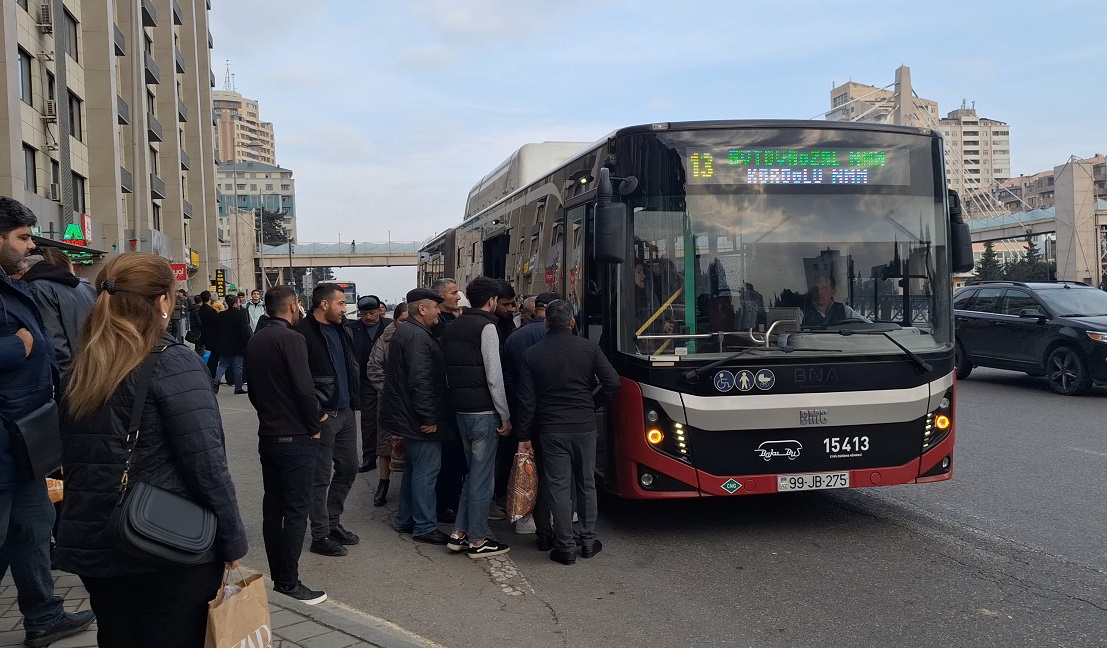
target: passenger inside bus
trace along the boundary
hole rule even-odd
[[[835,301],[836,293],[836,280],[832,274],[815,276],[812,285],[803,300],[802,317],[799,328],[822,328],[852,320],[864,322],[871,321],[842,302]]]
[[[652,286],[647,285],[646,268],[641,260],[636,260],[634,267],[634,303],[635,313],[634,322],[636,335],[664,335],[671,334],[675,328],[674,322],[663,314],[659,313],[660,307],[657,296],[654,292]],[[660,340],[638,340],[638,350],[643,353],[653,353],[661,349],[664,342]]]

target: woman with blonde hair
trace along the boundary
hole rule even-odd
[[[202,648],[205,640],[207,603],[213,599],[223,580],[224,568],[235,568],[247,551],[247,541],[225,455],[222,424],[206,366],[190,348],[178,343],[167,331],[177,282],[167,261],[151,254],[129,253],[112,258],[96,277],[97,300],[84,326],[67,396],[68,416],[62,423],[66,493],[58,535],[58,567],[81,576],[98,620],[98,645],[119,648],[149,646]],[[201,549],[188,566],[136,551],[120,540],[119,525],[112,517],[120,500],[122,484],[133,490],[138,483],[184,498],[214,514],[216,533],[209,549]],[[131,437],[132,415],[138,417],[137,434]]]

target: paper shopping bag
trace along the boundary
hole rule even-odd
[[[256,574],[231,584],[227,578],[214,600],[209,603],[206,648],[268,648],[272,642],[269,607],[263,576]],[[235,593],[235,587],[241,588]],[[234,593],[228,596],[228,590]]]
[[[520,452],[516,454],[510,475],[507,496],[507,512],[509,521],[514,522],[532,512],[538,496],[538,479],[536,465],[532,454]]]

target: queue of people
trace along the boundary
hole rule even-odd
[[[592,385],[609,395],[619,382],[594,342],[572,336],[573,307],[550,292],[524,302],[523,327],[515,330],[516,296],[509,283],[480,276],[470,282],[467,309],[453,279],[412,290],[390,320],[375,295],[358,299],[358,320],[347,323],[345,296],[338,284],[318,284],[307,312],[288,285],[227,298],[221,310],[206,290],[193,300],[177,286],[170,264],[156,254],[128,253],[111,258],[91,284],[75,277],[68,262],[48,252],[32,260],[34,213],[11,198],[0,197],[0,295],[5,329],[0,358],[0,575],[12,569],[28,646],[44,646],[85,630],[97,618],[100,646],[204,645],[207,608],[224,577],[248,553],[246,534],[228,464],[216,390],[226,373],[257,410],[264,544],[275,591],[313,605],[328,595],[301,582],[298,564],[308,533],[310,552],[338,558],[361,540],[341,522],[357,472],[378,470],[374,506],[386,505],[393,470],[402,470],[394,527],[414,539],[480,560],[510,551],[488,525],[504,514],[494,500],[507,484],[502,461],[519,451],[536,453],[541,472],[541,499],[530,526],[516,524],[516,532],[537,532],[537,546],[563,565],[574,562],[578,537],[581,557],[592,557],[603,548],[595,534],[595,420]],[[216,533],[187,563],[126,544],[120,531],[120,508],[138,485],[190,503],[214,517]],[[66,497],[56,520],[43,480],[34,474],[13,423],[51,403],[58,403]],[[92,611],[66,612],[52,589],[51,567],[78,574],[89,593]]]

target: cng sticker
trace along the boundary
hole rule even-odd
[[[721,486],[724,490],[731,494],[733,494],[741,488],[741,484],[732,478],[725,482]]]

